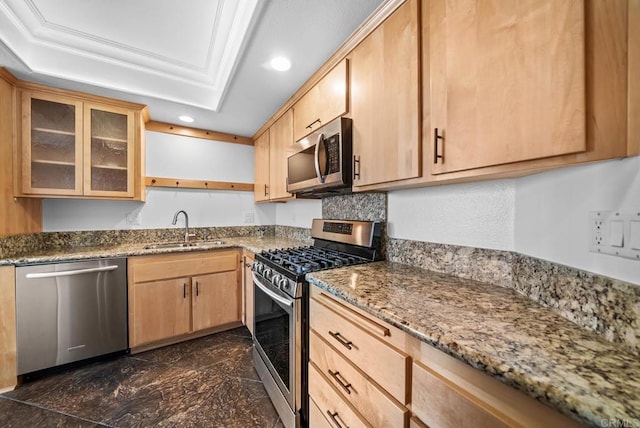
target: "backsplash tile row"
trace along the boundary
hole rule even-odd
[[[0,238],[0,258],[6,258],[19,255],[36,253],[42,251],[84,247],[107,247],[111,245],[122,244],[164,242],[183,241],[184,228],[164,228],[158,229],[108,230],[64,232],[48,232],[10,236],[11,237]],[[190,232],[196,235],[192,240],[201,241],[230,237],[259,236],[275,236],[275,226],[245,226],[189,228]]]
[[[524,255],[516,254],[513,259],[513,286],[518,292],[543,305],[550,308],[567,319],[581,326],[598,333],[610,341],[625,344],[640,355],[640,287],[633,284]]]
[[[390,261],[410,265],[433,271],[450,274],[458,277],[475,280],[505,287],[510,287],[513,282],[512,253],[505,251],[493,250],[417,241],[388,238],[387,251],[387,259]]]
[[[350,220],[369,221],[386,221],[387,217],[387,197],[386,193],[356,193],[358,194],[341,195],[324,198],[322,200],[322,219]]]
[[[387,258],[392,261],[513,289],[541,305],[549,308],[565,318],[584,328],[596,332],[610,341],[624,345],[634,352],[640,355],[640,286],[520,254],[511,252],[389,238]]]

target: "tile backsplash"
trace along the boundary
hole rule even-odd
[[[322,217],[325,219],[350,220],[369,221],[386,221],[387,217],[387,197],[386,193],[357,193],[351,194],[328,197],[322,199]]]

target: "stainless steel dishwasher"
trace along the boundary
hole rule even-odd
[[[67,363],[124,350],[128,348],[127,327],[127,290],[126,259],[122,258],[23,266],[16,267],[17,371],[19,375]]]

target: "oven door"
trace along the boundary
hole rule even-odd
[[[295,350],[300,346],[298,316],[300,311],[299,300],[294,299],[273,288],[270,283],[254,272],[253,276],[254,286],[254,342],[256,350],[282,393],[287,400],[290,408],[296,410],[296,394],[299,394],[299,380],[296,375],[296,368],[299,364],[300,359]]]

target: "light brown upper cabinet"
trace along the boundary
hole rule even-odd
[[[45,92],[25,90],[19,92],[22,113],[20,132],[21,149],[17,157],[17,196],[93,197],[98,198],[143,200],[144,194],[141,190],[143,161],[142,144],[144,129],[141,109],[85,101],[76,97],[64,95],[63,91]]]
[[[269,168],[270,156],[269,150],[270,144],[270,139],[269,130],[267,130],[262,134],[254,142],[254,201],[257,202],[269,201],[270,179],[270,172]]]
[[[270,183],[270,194],[269,196],[271,200],[279,200],[293,197],[287,191],[286,187],[287,183],[287,149],[294,143],[293,136],[293,110],[289,109],[270,127],[269,131],[270,153],[269,171]]]
[[[255,174],[254,185],[254,202],[283,201],[294,197],[286,191],[287,175],[287,150],[293,143],[293,110],[289,109],[268,129],[254,141],[254,170]]]
[[[431,120],[433,165],[432,172],[436,174],[586,151],[585,10],[583,0],[562,1],[552,0],[495,3],[482,0],[455,1],[443,0],[430,0],[429,27],[430,36]]]
[[[304,95],[293,107],[293,130],[294,141],[297,141],[309,134],[321,126],[327,124],[332,120],[345,114],[348,110],[348,61],[344,59],[338,64]]]
[[[351,53],[351,114],[353,122],[354,187],[417,177],[421,171],[420,107],[419,40],[419,0],[409,0],[401,6],[362,42]]]

